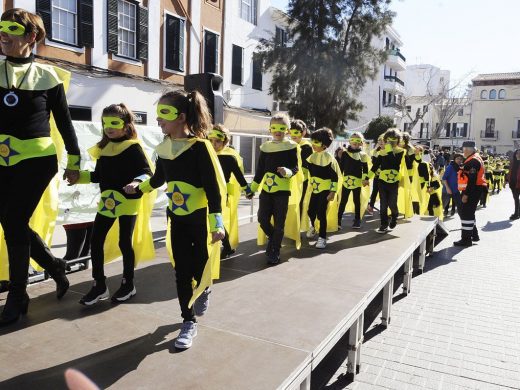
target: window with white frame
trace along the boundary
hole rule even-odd
[[[255,25],[257,25],[257,6],[258,0],[239,0],[240,2],[240,17],[245,20]]]
[[[118,0],[118,50],[117,54],[129,58],[136,58],[136,17],[137,15],[136,4],[123,0]]]
[[[219,73],[219,42],[220,38],[219,35],[205,29],[204,36],[204,72]]]
[[[52,39],[58,41],[63,42],[67,44],[76,45],[78,41],[77,36],[78,29],[77,10],[77,0],[52,0]]]
[[[506,95],[506,93],[505,89],[500,89],[498,94],[498,98],[501,99],[505,99]]]
[[[165,64],[167,69],[182,72],[184,71],[184,52],[185,30],[185,20],[169,14],[166,14],[165,29],[165,39],[166,43],[165,50]]]

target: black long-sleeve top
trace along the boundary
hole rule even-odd
[[[342,154],[339,164],[342,172],[344,176],[352,176],[364,179],[368,173],[368,165],[367,160],[357,159],[353,158],[349,153],[358,153],[361,151],[353,149],[349,146]]]
[[[384,154],[379,153],[374,160],[371,170],[375,175],[378,169],[385,170],[398,170],[399,172],[403,156],[404,151],[402,149],[396,152],[391,152]]]
[[[150,181],[150,185],[154,188],[158,188],[166,182],[177,181],[181,181],[189,184],[195,187],[204,189],[208,202],[208,207],[209,213],[221,213],[221,196],[216,174],[213,163],[206,145],[201,141],[197,141],[189,148],[183,152],[173,160],[161,158],[157,159],[155,172]],[[199,213],[195,212],[185,216],[176,216],[172,214],[173,218],[182,218],[186,221],[191,216]]]
[[[239,183],[241,187],[247,187],[247,181],[246,181],[238,163],[235,157],[231,155],[218,155],[218,158],[223,171],[226,183],[229,183],[232,173]]]
[[[253,182],[260,184],[264,176],[267,172],[271,172],[282,178],[283,176],[277,172],[277,167],[284,167],[289,169],[294,176],[298,171],[298,163],[297,148],[292,149],[274,152],[268,152],[260,151],[260,153]],[[286,191],[280,190],[275,193],[279,195],[289,195],[291,191]]]
[[[418,165],[418,173],[419,177],[423,178],[425,183],[429,183],[430,181],[430,177],[428,163],[422,162],[421,161]]]
[[[304,145],[300,145],[301,153],[302,168],[307,169],[309,169],[309,163],[307,159],[313,152],[312,146],[308,144],[302,144]],[[304,181],[305,180],[309,179],[306,177],[304,177]]]
[[[90,181],[93,183],[99,183],[100,191],[111,190],[117,191],[124,195],[127,199],[135,199],[140,198],[142,194],[139,192],[136,194],[127,194],[123,191],[123,187],[134,180],[137,177],[145,174],[151,176],[152,172],[147,159],[142,148],[139,144],[133,144],[116,156],[101,156],[96,163],[95,169],[90,175]],[[121,142],[126,139],[122,138],[111,142]]]
[[[51,74],[48,65],[33,63],[30,72],[19,89],[13,89],[19,99],[18,104],[12,107],[7,107],[2,99],[11,91],[4,81],[0,87],[0,133],[16,137],[23,140],[50,136],[50,115],[53,114],[58,129],[63,139],[68,155],[80,155],[77,137],[71,120],[63,84],[56,81],[56,76]],[[14,76],[12,72],[13,67],[23,66],[33,61],[33,56],[26,58],[17,58],[7,57],[5,61],[0,61],[0,72],[5,80],[5,67],[9,61],[8,72],[9,82],[12,87]],[[48,77],[51,81],[42,84],[54,85],[48,89],[38,89],[38,83],[33,86],[33,81],[29,80],[35,73],[41,78]]]
[[[310,175],[309,175],[312,181],[312,177],[317,177],[323,180],[327,180],[330,179],[332,183],[336,183],[337,185],[338,180],[338,176],[336,172],[332,167],[332,163],[325,166],[318,165],[308,162],[308,167]],[[330,191],[336,191],[336,189],[331,188]]]

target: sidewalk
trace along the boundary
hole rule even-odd
[[[487,209],[478,209],[477,222],[480,232],[481,241],[470,248],[464,249],[453,247],[452,242],[460,237],[460,222],[458,216],[444,221],[452,233],[435,248],[435,253],[427,259],[425,273],[413,278],[411,294],[403,299],[396,298],[402,290],[398,290],[394,299],[391,322],[387,330],[381,330],[379,318],[375,320],[366,333],[363,347],[361,372],[351,384],[345,379],[346,361],[337,369],[338,362],[331,372],[337,370],[326,386],[317,386],[326,389],[448,389],[520,389],[520,221],[509,222],[513,206],[510,190],[506,189],[498,195],[492,196]]]

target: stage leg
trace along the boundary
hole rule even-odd
[[[386,328],[390,324],[391,318],[391,311],[393,295],[394,278],[393,275],[383,290],[383,296],[382,321],[382,325]]]
[[[411,285],[413,273],[413,254],[409,256],[409,257],[404,264],[404,273],[403,286],[403,290],[404,294],[408,295],[411,291]]]

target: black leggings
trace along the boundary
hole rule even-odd
[[[257,213],[260,226],[264,232],[269,238],[272,249],[275,253],[279,253],[284,234],[285,221],[288,209],[289,195],[280,195],[261,192],[259,199],[260,199],[258,213]],[[274,222],[274,226],[271,222],[272,218]]]
[[[196,321],[194,310],[188,306],[193,294],[192,280],[195,280],[199,284],[201,280],[205,266],[208,260],[207,239],[208,239],[206,209],[200,209],[185,217],[176,216],[169,212],[169,218],[171,222],[170,235],[172,252],[175,263],[175,267],[177,290],[182,317],[184,321]]]
[[[398,216],[398,193],[399,183],[387,183],[381,180],[379,183],[380,203],[380,217],[382,226],[388,226],[388,207],[391,211],[391,217],[393,221],[396,221]]]
[[[116,218],[107,217],[98,213],[95,218],[94,223],[91,240],[92,276],[94,280],[104,282],[105,278],[104,271],[104,244],[108,233],[114,223]],[[123,259],[123,276],[126,281],[132,281],[134,277],[135,257],[134,251],[132,245],[132,237],[136,219],[134,214],[129,216],[122,216],[118,217],[119,227],[119,247],[121,251]]]
[[[319,233],[319,237],[326,238],[327,228],[327,210],[328,202],[327,197],[329,193],[328,191],[323,191],[319,193],[312,193],[310,199],[308,209],[308,215],[310,219],[312,227],[314,225],[317,217],[320,224]]]
[[[305,180],[303,183],[302,194],[300,202],[300,212],[301,218],[303,221],[303,204],[307,190],[308,186],[308,180]]]
[[[353,199],[355,207],[355,219],[360,221],[361,195],[361,187],[352,189],[348,189],[343,186],[342,192],[342,196],[338,211],[338,224],[341,225],[341,220],[347,203],[351,192],[353,195]]]
[[[379,192],[379,179],[377,175],[373,180],[373,186],[370,198],[370,202],[369,203],[371,207],[374,207],[375,202],[378,194]]]
[[[52,269],[55,265],[55,259],[48,247],[38,234],[30,228],[29,222],[43,194],[49,183],[58,171],[57,156],[53,155],[43,157],[24,160],[13,166],[7,167],[0,166],[0,181],[2,185],[0,192],[0,222],[3,229],[9,257],[10,279],[14,288],[24,290],[27,282],[29,258],[30,255],[43,269]]]

